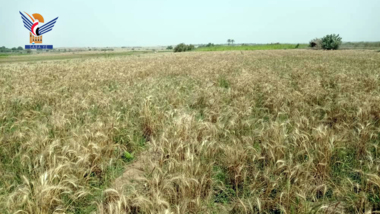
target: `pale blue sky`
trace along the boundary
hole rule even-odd
[[[306,43],[315,37],[319,37],[332,33],[338,33],[342,36],[344,41],[380,41],[380,0],[259,0],[194,0],[190,1],[172,0],[126,0],[122,1],[102,0],[83,1],[73,0],[56,1],[50,0],[15,0],[9,1],[1,0],[0,15],[0,46],[12,47],[17,46],[23,46],[29,43],[28,31],[24,27],[19,12],[36,13],[42,14],[46,22],[58,16],[59,18],[53,30],[44,35],[43,44],[51,44],[55,47],[132,46],[151,46],[176,44],[182,42],[195,44],[212,42],[217,43],[225,43],[228,38],[234,39],[238,43],[269,43],[273,42],[290,43]]]

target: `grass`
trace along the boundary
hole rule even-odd
[[[177,54],[147,54],[139,56],[121,56],[27,63],[5,63],[0,65],[0,190],[0,213],[226,213],[375,213],[380,211],[380,128],[379,85],[380,55],[372,51],[338,51],[276,50],[278,51],[230,52],[193,52]]]
[[[379,49],[380,47],[380,42],[343,42],[343,43],[340,47],[340,49],[371,49],[371,50],[375,49]]]
[[[130,152],[125,151],[122,157],[126,162],[129,162],[133,160],[134,158],[133,154],[129,153]]]
[[[297,44],[267,44],[265,45],[260,45],[232,46],[234,45],[226,46],[221,46],[203,47],[197,48],[196,51],[222,51],[241,50],[239,51],[248,50],[270,50],[289,49],[296,49]],[[307,47],[307,44],[300,44],[298,48],[302,49]]]

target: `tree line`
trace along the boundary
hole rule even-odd
[[[0,47],[0,52],[13,52],[25,50],[20,46],[16,48],[17,47],[9,48],[4,47],[6,46],[1,46],[3,47]]]

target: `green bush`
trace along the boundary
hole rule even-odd
[[[330,34],[332,35],[326,35],[326,36],[322,38],[321,43],[322,48],[326,50],[337,50],[342,43],[342,38],[338,36],[340,35]]]
[[[173,48],[172,46],[169,46],[165,49],[170,50],[174,49]]]
[[[187,45],[183,43],[178,44],[174,49],[174,52],[181,52],[190,51],[194,49],[195,49],[194,45]]]
[[[187,47],[187,51],[190,51],[195,49],[195,46],[193,45],[188,45]]]

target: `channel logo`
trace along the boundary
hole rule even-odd
[[[22,20],[23,20],[24,27],[29,31],[29,36],[30,44],[33,44],[31,45],[25,45],[25,49],[53,49],[53,45],[35,45],[38,44],[42,44],[43,39],[43,35],[51,31],[52,31],[53,28],[58,18],[58,17],[40,26],[40,23],[44,23],[44,18],[41,14],[35,13],[31,15],[25,12],[26,16],[22,13],[20,12]]]

